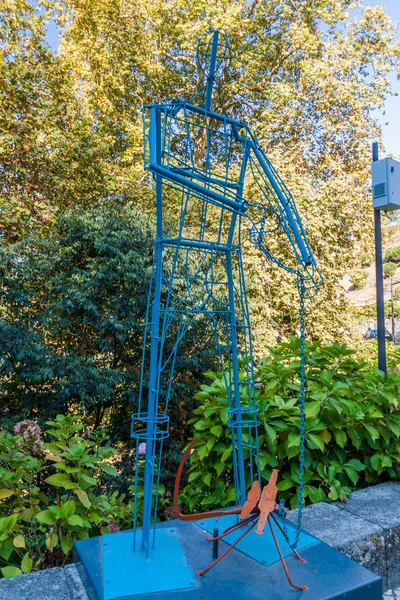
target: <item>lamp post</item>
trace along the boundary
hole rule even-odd
[[[375,250],[376,289],[377,330],[378,352],[378,368],[386,374],[386,357],[385,334],[384,303],[383,270],[382,249],[381,226],[381,216],[380,209],[374,207]],[[372,146],[372,158],[374,163],[379,160],[379,152],[378,143],[374,142]]]
[[[385,319],[384,321],[384,300],[383,279],[381,225],[381,211],[395,211],[400,209],[400,162],[387,158],[379,161],[379,154],[378,143],[374,142],[372,146],[372,192],[374,213],[375,233],[376,280],[377,318],[378,344],[378,367],[386,374]],[[393,313],[393,302],[392,304],[392,315]]]

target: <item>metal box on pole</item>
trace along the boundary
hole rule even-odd
[[[372,163],[372,180],[373,206],[376,210],[393,211],[400,209],[400,162],[390,158],[379,160]]]

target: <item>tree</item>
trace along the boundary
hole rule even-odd
[[[83,410],[96,427],[104,418],[111,426],[114,435],[129,436],[130,415],[137,402],[148,290],[153,259],[154,222],[136,208],[97,207],[84,212],[72,211],[56,220],[48,237],[39,236],[5,247],[2,252],[0,269],[1,287],[0,304],[2,308],[0,327],[1,408],[5,417],[17,414],[44,419],[61,411]],[[171,420],[182,423],[182,415],[191,410],[192,397],[204,371],[215,366],[214,346],[210,338],[204,337],[201,320],[192,327],[192,337],[183,341],[181,354],[177,361],[172,402],[179,399],[179,407],[172,408]],[[180,442],[184,429],[181,425],[175,432]]]
[[[41,14],[26,0],[5,0],[0,11],[0,194],[0,240],[6,243],[16,242],[29,232],[44,232],[55,215],[71,206],[92,206],[109,196],[111,187],[108,172],[103,163],[110,151],[100,138],[93,135],[93,123],[89,116],[85,114],[82,100],[76,91],[67,59],[59,59],[45,41],[45,32],[50,13],[46,10]]]
[[[359,239],[367,247],[372,245],[372,223],[369,210],[368,185],[371,138],[379,139],[380,131],[374,111],[383,105],[385,94],[391,91],[387,73],[397,65],[399,50],[392,25],[381,7],[368,7],[356,18],[350,20],[348,11],[361,3],[349,0],[306,0],[299,2],[272,0],[203,2],[199,0],[157,0],[149,4],[141,0],[128,0],[119,5],[110,1],[77,3],[64,0],[59,22],[65,26],[61,51],[71,62],[89,114],[119,156],[119,177],[127,191],[132,181],[142,182],[142,135],[140,111],[143,104],[168,97],[191,97],[196,90],[198,74],[193,51],[200,36],[211,26],[225,28],[236,53],[232,71],[222,86],[222,96],[227,111],[249,122],[256,130],[273,161],[291,188],[297,201],[326,283],[310,309],[309,328],[314,336],[334,338],[346,323],[346,304],[339,282],[343,272],[354,267]],[[271,269],[249,248],[249,277],[250,299],[257,345],[260,350],[271,337],[271,329],[283,336],[297,327],[297,302],[293,284],[283,274]]]
[[[343,273],[354,268],[360,239],[366,250],[373,245],[368,184],[371,138],[379,139],[380,131],[375,115],[390,90],[388,74],[398,64],[399,48],[392,25],[381,7],[368,7],[351,20],[347,11],[361,4],[356,0],[252,0],[208,2],[201,0],[125,0],[121,3],[71,0],[47,0],[44,14],[33,13],[28,0],[6,1],[2,14],[3,31],[1,72],[4,84],[2,115],[7,140],[2,185],[3,236],[12,241],[18,240],[25,228],[42,228],[52,214],[69,206],[97,206],[106,201],[123,207],[132,200],[147,213],[154,212],[152,181],[143,173],[141,105],[168,97],[191,97],[195,92],[199,75],[193,52],[199,37],[211,26],[226,29],[236,55],[231,72],[222,84],[222,98],[227,111],[247,121],[257,132],[270,157],[293,192],[306,225],[309,238],[327,283],[309,306],[308,329],[313,336],[328,339],[344,337],[348,313],[339,282]],[[284,337],[298,328],[297,299],[294,282],[266,263],[249,244],[247,251],[249,297],[258,352],[276,335]],[[61,43],[57,57],[44,44],[43,32],[51,11],[60,27]],[[272,248],[279,248],[279,240],[270,240]],[[29,78],[24,69],[29,64]]]

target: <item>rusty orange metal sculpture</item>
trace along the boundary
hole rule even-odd
[[[219,562],[256,526],[255,533],[263,536],[266,524],[268,523],[273,539],[278,551],[280,559],[290,586],[301,591],[308,591],[308,586],[299,586],[293,583],[272,525],[272,520],[282,533],[297,559],[301,562],[306,562],[291,545],[287,536],[274,513],[279,507],[276,502],[278,490],[276,484],[279,471],[273,468],[269,482],[261,491],[259,481],[254,481],[243,505],[229,509],[225,509],[185,515],[180,512],[178,499],[180,484],[185,463],[197,440],[195,437],[186,450],[180,463],[176,476],[174,490],[174,511],[177,518],[184,521],[195,521],[208,518],[217,518],[228,515],[237,514],[239,521],[235,524],[230,526],[220,535],[213,537],[206,536],[206,540],[210,542],[219,542],[227,535],[248,525],[244,532],[217,558],[207,568],[198,571],[198,575],[204,575]]]

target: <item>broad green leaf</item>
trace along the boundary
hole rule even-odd
[[[365,470],[365,465],[358,459],[352,458],[354,459],[351,459],[346,462],[346,466],[347,466],[351,467],[357,471],[361,471]]]
[[[73,526],[77,526],[82,527],[83,525],[83,521],[81,517],[78,515],[74,514],[67,519],[69,525]]]
[[[209,420],[200,420],[195,423],[194,426],[195,429],[201,431],[209,428],[210,423]]]
[[[109,475],[114,476],[118,476],[118,472],[113,466],[106,463],[98,463],[98,467],[104,472]]]
[[[346,444],[347,438],[346,433],[342,430],[335,430],[334,433],[335,440],[338,445],[342,448],[344,448]]]
[[[19,548],[25,548],[26,546],[24,535],[20,534],[19,534],[14,537],[13,542],[14,547]]]
[[[221,457],[221,461],[224,463],[230,457],[232,453],[232,448],[230,445],[224,452]]]
[[[46,482],[57,487],[62,487],[66,489],[73,489],[78,487],[78,485],[77,484],[72,482],[65,473],[56,473],[45,480]]]
[[[223,431],[223,430],[222,426],[218,425],[216,425],[210,429],[210,432],[218,438],[222,435]]]
[[[11,489],[2,488],[1,490],[0,488],[0,500],[3,499],[7,498],[13,495],[14,495],[15,491]]]
[[[291,432],[288,437],[288,441],[287,444],[288,448],[292,448],[290,447],[296,446],[296,447],[300,445],[300,435],[297,433]]]
[[[57,545],[58,543],[58,537],[56,533],[52,532],[50,532],[46,537],[46,546],[51,553]]]
[[[322,439],[317,435],[312,433],[307,433],[306,435],[306,439],[308,444],[310,448],[315,448],[324,451],[324,443]]]
[[[29,573],[32,569],[33,565],[33,561],[32,560],[29,556],[29,552],[27,552],[24,556],[24,557],[21,563],[21,569],[23,573]]]
[[[61,507],[61,513],[63,518],[68,518],[72,515],[74,514],[76,507],[75,502],[72,500],[67,500]]]
[[[2,573],[4,578],[10,578],[18,576],[22,574],[22,573],[21,569],[15,566],[8,566],[0,568]]]
[[[13,529],[16,524],[18,519],[18,514],[14,514],[7,517],[1,518],[0,521],[0,532],[5,533],[10,533]]]
[[[61,548],[65,555],[69,554],[73,547],[73,539],[71,535],[66,535],[62,537],[61,542]]]
[[[312,402],[307,402],[305,405],[305,412],[306,418],[312,418],[317,416],[320,410],[321,402],[319,401],[316,401]]]
[[[83,490],[79,489],[75,489],[74,492],[77,496],[83,505],[88,509],[91,507],[91,503],[86,492]]]
[[[8,561],[14,551],[13,538],[12,536],[7,537],[7,538],[0,542],[0,556],[6,561]]]
[[[35,515],[35,519],[41,523],[47,525],[54,525],[56,522],[56,518],[52,513],[50,510],[45,510],[40,512]]]

